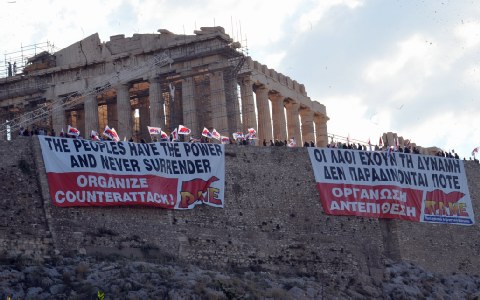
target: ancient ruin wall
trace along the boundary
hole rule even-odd
[[[48,194],[48,188],[38,140],[33,138],[20,138],[12,142],[0,142],[3,183],[1,201],[4,224],[2,228],[5,233],[0,240],[0,249],[4,256],[22,254],[37,258],[59,254],[86,254],[119,255],[160,260],[183,260],[197,264],[221,267],[244,267],[252,269],[315,274],[350,274],[358,270],[381,278],[385,258],[404,259],[416,262],[428,269],[447,273],[459,270],[473,274],[480,272],[472,266],[480,265],[478,253],[478,226],[437,225],[353,217],[337,217],[325,215],[320,204],[307,151],[303,148],[271,147],[226,146],[226,176],[225,209],[202,206],[186,211],[177,211],[147,208],[112,207],[108,208],[60,208],[53,206]],[[480,170],[477,163],[467,162],[466,169],[478,224],[478,181]],[[17,188],[17,180],[21,180],[21,189]]]

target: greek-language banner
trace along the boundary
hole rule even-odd
[[[326,214],[339,215],[349,215],[380,218],[395,218],[419,222],[444,223],[466,225],[474,225],[474,218],[471,200],[469,193],[463,161],[451,158],[403,153],[396,152],[392,153],[385,152],[327,148],[308,148],[309,153],[322,205]]]
[[[100,142],[80,139],[38,136],[40,142],[47,175],[51,198],[56,206],[66,207],[75,206],[118,206],[133,205],[150,206],[171,209],[191,209],[199,203],[224,208],[225,164],[224,145],[216,144],[158,142],[154,143],[139,143],[104,141]]]

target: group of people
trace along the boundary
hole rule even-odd
[[[368,151],[366,150],[375,151],[388,151],[406,153],[420,154],[420,152],[418,148],[414,146],[413,148],[409,145],[393,147],[394,146],[383,146],[383,147],[376,145],[368,145],[370,146],[360,144],[350,143],[337,143],[333,142],[327,145],[328,148],[335,148],[346,149],[359,150]]]
[[[274,139],[276,140],[270,140],[268,143],[265,138],[262,143],[264,147],[265,146],[283,146],[296,147],[296,143],[295,138],[291,138],[289,143],[287,140],[281,141],[283,140]],[[310,145],[313,147],[314,147],[314,145],[313,141],[309,143],[307,142],[305,143],[305,147],[307,147]]]
[[[421,154],[416,146],[412,147],[410,145],[394,147],[387,147],[389,146],[380,147],[377,145],[368,146],[360,144],[333,142],[327,145],[328,148],[337,148],[344,149],[361,150],[365,151],[369,150],[378,151],[388,151],[406,153]],[[49,133],[46,129],[33,127],[30,131],[26,128],[21,127],[19,131],[19,136],[26,136],[43,135],[56,136],[56,131],[52,128]],[[263,141],[263,146],[284,146],[295,147],[296,145],[295,138],[291,138],[289,143],[287,140],[282,141],[277,139],[267,142],[265,138]],[[255,139],[244,139],[229,139],[228,144],[245,145],[255,145]],[[459,155],[453,150],[451,152],[439,151],[434,155],[438,156],[459,159]],[[199,140],[192,137],[188,142],[211,143],[212,139],[202,136]],[[170,135],[170,138],[163,138],[159,140],[153,136],[152,142],[162,141],[163,142],[171,142],[175,141]],[[68,135],[62,131],[59,135],[60,137],[64,137],[81,139],[81,136]],[[305,141],[303,145],[305,147],[315,147],[315,143],[312,141]],[[100,137],[97,137],[98,140],[107,141],[112,139],[107,136]],[[142,143],[148,143],[143,137],[139,142]],[[135,142],[132,136],[128,141],[131,142]]]
[[[459,155],[453,150],[450,152],[439,151],[434,155],[436,156],[452,158],[459,159]]]
[[[35,128],[35,127],[30,131],[26,128],[21,127],[19,131],[19,136],[27,136],[42,135],[46,135],[55,136],[55,131],[52,129],[49,134],[48,130],[41,128]]]

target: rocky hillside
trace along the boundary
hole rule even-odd
[[[252,269],[209,270],[177,262],[144,262],[127,260],[122,258],[112,258],[108,260],[90,257],[79,257],[69,258],[65,257],[37,265],[33,265],[21,260],[4,261],[0,269],[0,295],[1,299],[44,299],[96,299],[103,294],[105,299],[353,299],[478,299],[480,295],[480,279],[476,276],[469,276],[462,274],[443,275],[432,273],[412,264],[404,262],[386,264],[383,281],[376,281],[366,274],[357,274],[347,277],[342,276],[334,278],[327,274],[315,278],[306,274],[289,274],[279,275]]]

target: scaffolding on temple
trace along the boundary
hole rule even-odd
[[[28,65],[28,59],[37,55],[43,52],[46,52],[52,54],[59,49],[55,47],[53,43],[48,41],[46,42],[38,43],[24,46],[22,45],[19,50],[13,52],[9,52],[4,54],[3,61],[0,61],[0,78],[3,78],[13,76],[17,74],[21,74],[26,66]]]

